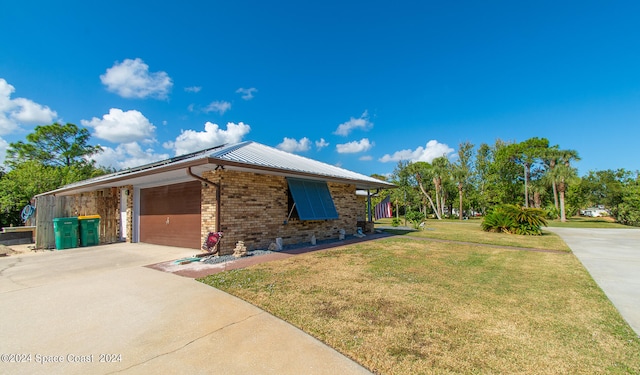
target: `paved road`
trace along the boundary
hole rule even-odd
[[[624,318],[639,336],[640,334],[640,229],[586,229],[564,228],[546,228],[546,230],[556,233],[564,240]]]
[[[144,267],[150,264],[193,255],[194,250],[139,244],[116,244],[4,258],[0,260],[0,373],[23,374],[183,374],[370,374],[367,370],[307,334],[251,305],[218,290],[191,279]]]

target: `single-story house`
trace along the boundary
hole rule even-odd
[[[139,242],[199,249],[209,232],[223,232],[224,236],[220,244],[220,254],[232,253],[237,242],[242,240],[248,249],[266,249],[280,237],[283,245],[309,242],[314,235],[317,240],[338,238],[341,232],[347,235],[355,234],[359,225],[365,232],[372,229],[370,198],[368,209],[366,196],[357,195],[356,191],[367,191],[368,195],[380,189],[395,188],[393,184],[251,141],[224,145],[74,183],[36,197],[36,248],[54,248],[53,218],[86,215],[100,215],[99,233],[100,243],[111,243],[119,241]]]

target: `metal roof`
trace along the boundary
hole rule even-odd
[[[201,175],[206,171],[222,167],[226,170],[233,170],[282,176],[301,177],[318,180],[355,184],[357,189],[364,189],[395,188],[393,184],[322,162],[287,152],[252,141],[248,141],[234,144],[218,146],[165,160],[128,169],[67,185],[59,189],[39,195],[57,194],[68,195],[103,188],[131,185],[142,188],[154,186],[165,185],[193,180],[185,171],[190,167],[194,173]]]
[[[216,160],[220,160],[222,164],[236,163],[254,167],[259,167],[282,174],[288,172],[310,176],[324,177],[330,179],[353,181],[365,185],[373,185],[377,188],[386,187],[395,187],[395,185],[358,173],[298,155],[290,153],[252,141],[248,141],[215,150],[209,154],[209,158]]]

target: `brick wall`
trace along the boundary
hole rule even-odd
[[[304,221],[293,219],[287,221],[288,211],[288,186],[285,177],[222,170],[206,172],[203,177],[215,183],[221,183],[221,230],[224,234],[220,249],[222,254],[232,254],[237,241],[243,241],[249,250],[266,249],[278,237],[282,238],[285,245],[310,242],[313,234],[318,241],[338,238],[340,228],[348,235],[356,233],[357,222],[362,220],[364,215],[362,198],[358,198],[355,193],[355,185],[332,183],[327,183],[339,216],[337,220]],[[131,185],[110,189],[103,189],[75,195],[68,198],[65,210],[71,216],[97,214],[101,215],[100,232],[100,243],[117,242],[120,238],[120,189],[128,189],[126,222],[128,234],[126,242],[131,242],[133,230],[133,213],[134,189]],[[216,230],[216,186],[202,186],[201,220],[201,239],[205,238],[208,232]]]
[[[362,215],[363,208],[355,193],[355,185],[329,183],[328,186],[334,201],[339,216],[337,220],[305,221],[291,219],[286,222],[288,214],[288,185],[284,177],[242,172],[220,170],[215,172],[206,172],[203,177],[221,185],[221,230],[224,234],[220,249],[222,254],[231,254],[237,241],[243,241],[249,250],[266,249],[278,237],[282,238],[284,245],[309,242],[313,234],[318,241],[338,238],[340,228],[344,229],[347,235],[355,234],[357,221]],[[215,231],[216,209],[216,188],[213,186],[203,187],[201,212],[202,218],[202,239],[210,231]]]

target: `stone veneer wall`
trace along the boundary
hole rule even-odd
[[[355,185],[332,183],[327,183],[340,218],[336,220],[302,221],[291,219],[285,224],[288,214],[288,185],[284,177],[241,172],[220,170],[213,172],[206,172],[203,177],[215,183],[221,183],[221,224],[220,229],[224,234],[220,248],[222,254],[231,254],[237,241],[243,241],[249,250],[266,249],[278,237],[282,238],[284,245],[309,242],[313,234],[318,241],[338,238],[340,229],[344,229],[347,235],[355,234],[357,219],[362,216],[362,206],[355,193]],[[216,188],[211,185],[202,189],[201,228],[202,239],[210,231],[215,231],[216,209]]]
[[[100,243],[113,243],[120,240],[121,217],[120,214],[120,190],[124,188],[129,190],[129,195],[127,195],[127,225],[128,235],[127,242],[131,242],[131,236],[133,229],[133,186],[130,185],[121,187],[97,190],[90,192],[77,194],[70,197],[66,202],[65,211],[72,216],[79,216],[96,214],[100,215],[99,235],[100,239]]]

